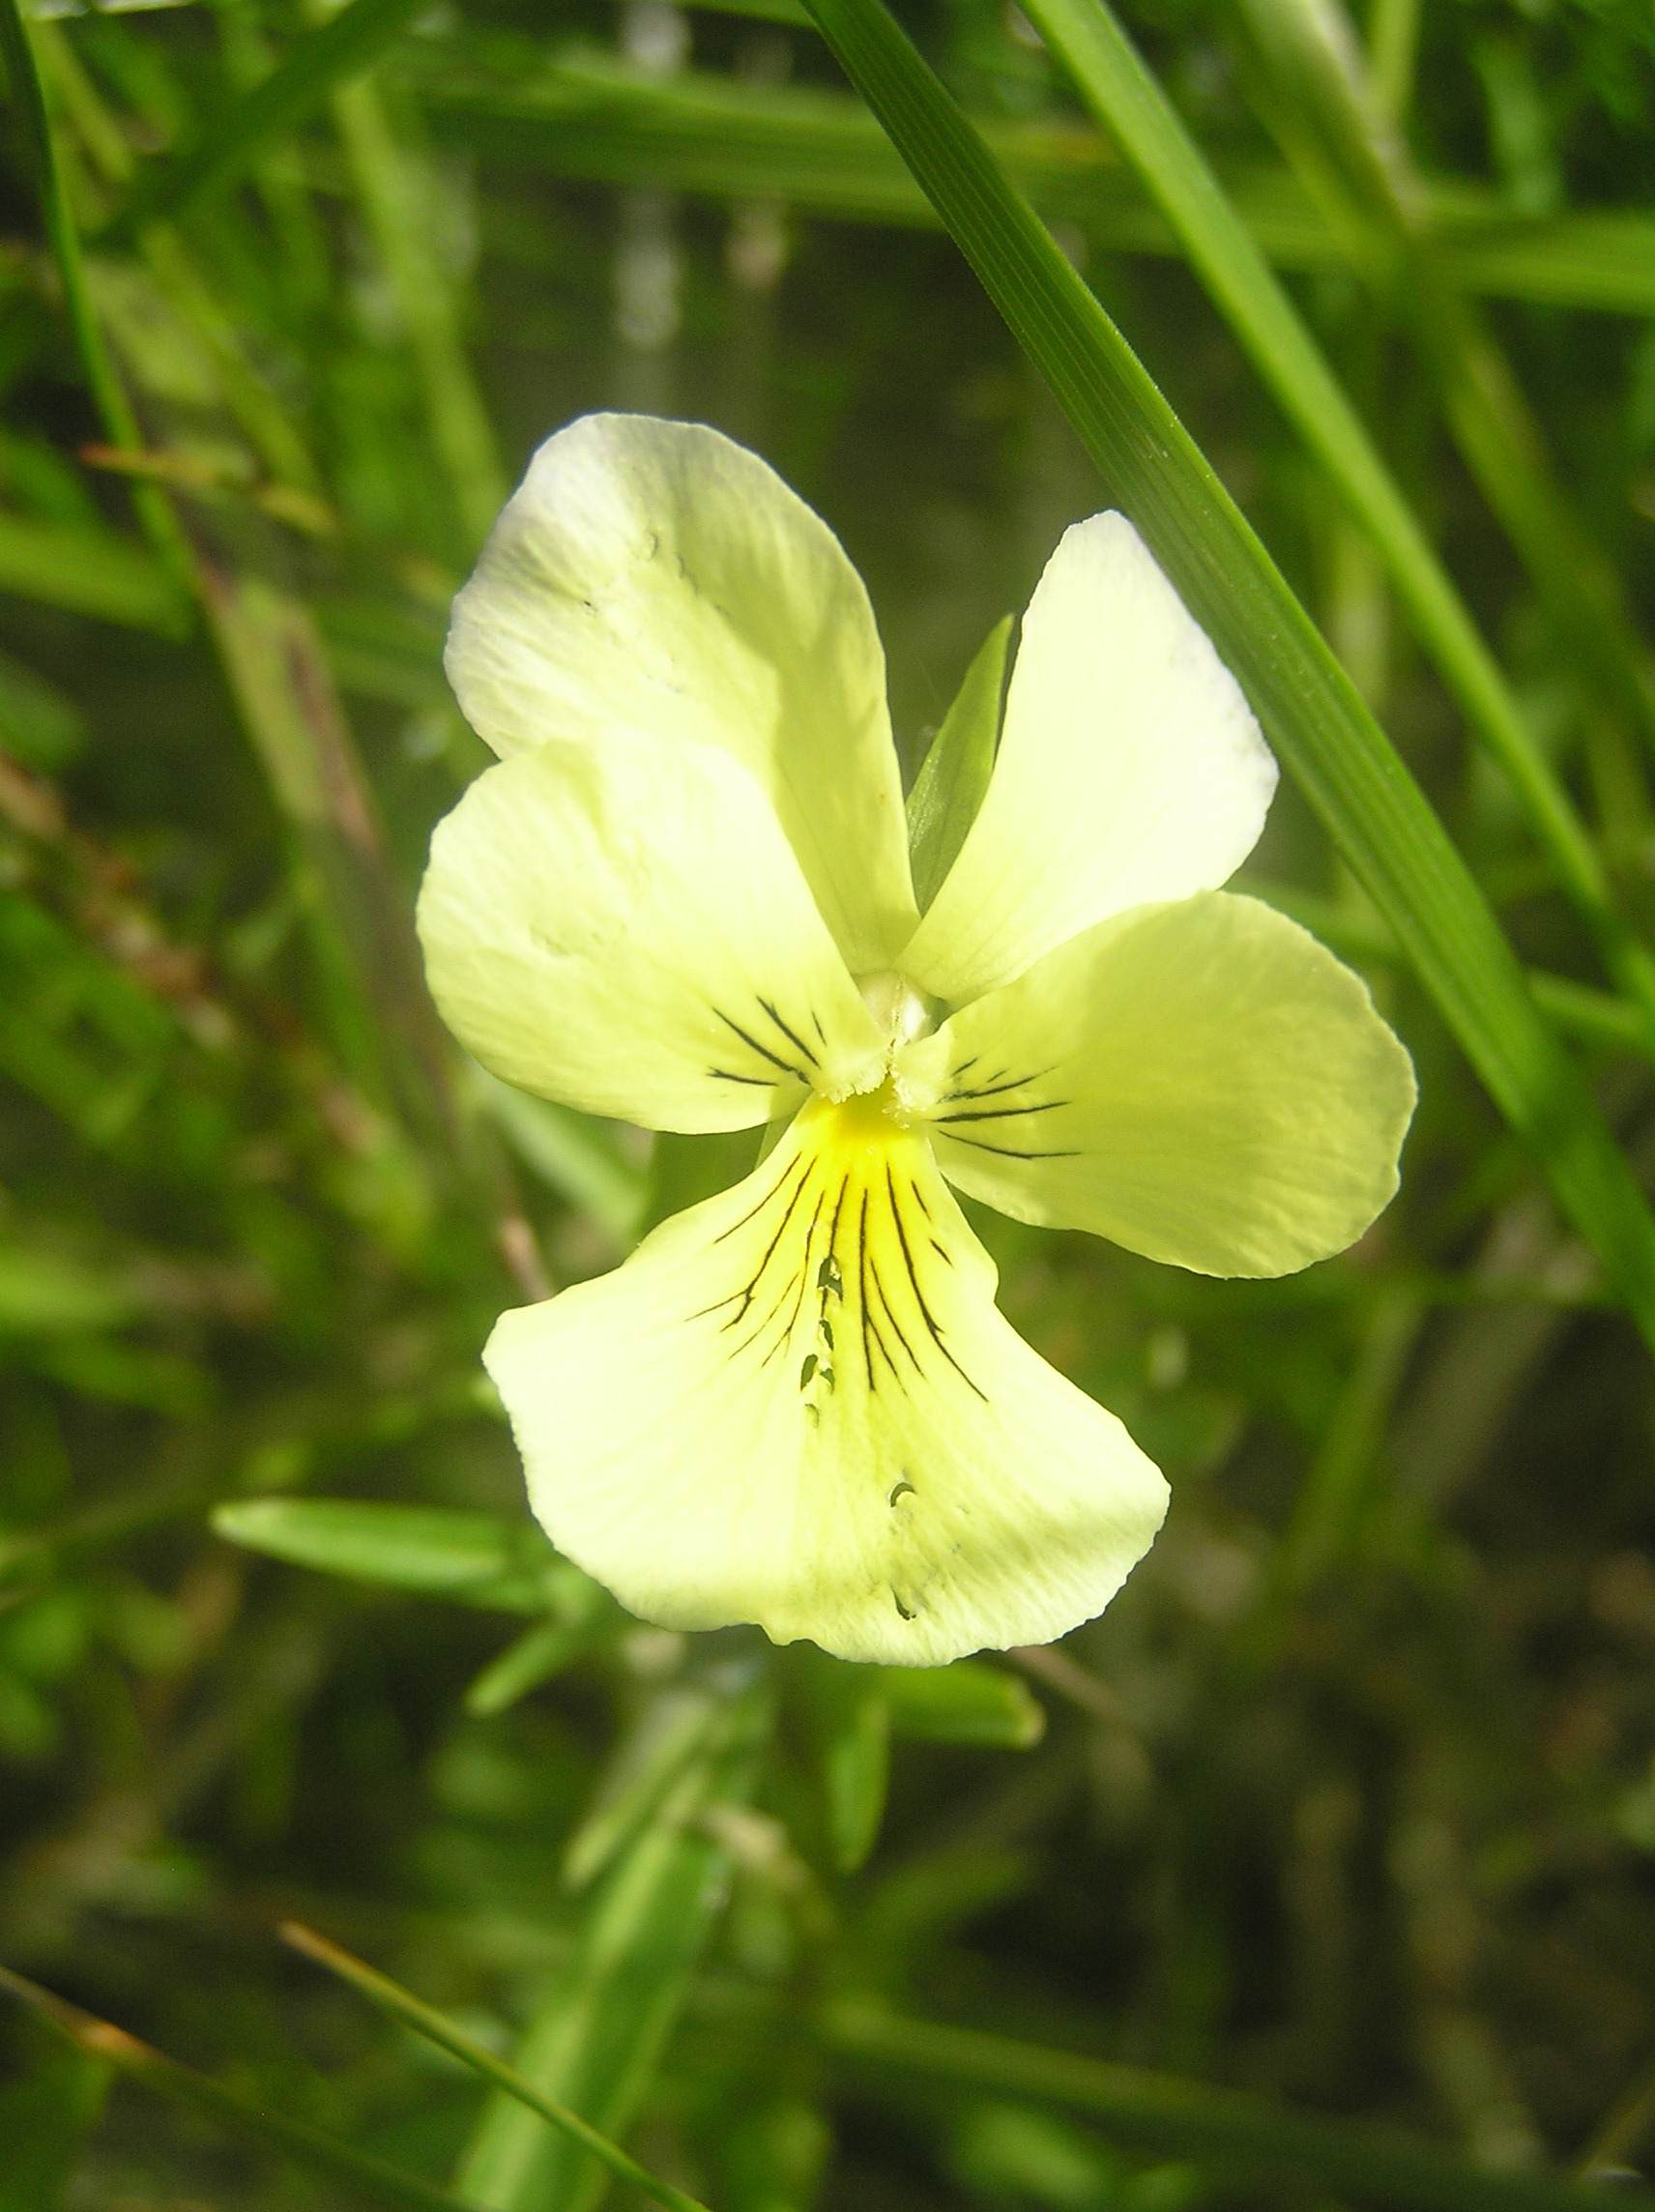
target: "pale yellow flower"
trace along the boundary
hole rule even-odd
[[[447,665],[467,718],[501,756],[437,830],[419,914],[432,988],[450,1027],[495,1074],[549,1098],[661,1130],[714,1131],[792,1121],[745,1181],[665,1223],[612,1273],[501,1318],[484,1354],[521,1445],[533,1506],[555,1543],[644,1617],[688,1629],[744,1621],[859,1659],[924,1664],[1060,1635],[1104,1607],[1161,1525],[1167,1487],[1119,1423],[1030,1351],[995,1308],[996,1273],[948,1185],[1026,1221],[1091,1231],[1154,1259],[1210,1274],[1278,1275],[1343,1249],[1389,1201],[1415,1091],[1409,1062],[1354,974],[1270,908],[1218,889],[1258,839],[1277,772],[1240,690],[1125,519],[1101,513],[1065,534],[1025,616],[993,777],[975,821],[928,911],[916,909],[878,635],[864,589],[830,531],[758,459],[709,429],[641,418],[583,419],[542,446],[455,606]]]

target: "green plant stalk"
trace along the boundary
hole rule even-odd
[[[1348,236],[1356,272],[1399,310],[1436,379],[1454,441],[1556,624],[1574,638],[1606,707],[1655,747],[1655,682],[1632,628],[1616,576],[1557,480],[1541,434],[1511,367],[1484,318],[1448,281],[1433,231],[1427,196],[1400,139],[1386,128],[1364,77],[1360,48],[1334,0],[1240,0],[1239,14],[1263,78],[1257,90],[1263,118],[1331,225]]]
[[[1275,750],[1382,916],[1496,1104],[1541,1163],[1564,1210],[1593,1247],[1650,1345],[1655,1348],[1655,1219],[1573,1065],[1534,1005],[1511,948],[1437,817],[1255,536],[1129,347],[880,0],[812,0],[812,11],[838,58],[924,186],[997,306],[1193,613],[1246,690]]]
[[[1269,2176],[1305,2178],[1394,2212],[1589,2212],[1602,2205],[1602,2190],[1558,2176],[1485,2170],[1428,2145],[1369,2128],[1297,2114],[1235,2091],[890,2013],[877,2006],[847,2001],[828,2007],[819,2019],[819,2034],[829,2052],[865,2069],[917,2074],[1011,2096],[1036,2097],[1101,2119],[1118,2139],[1158,2153],[1223,2161],[1228,2173],[1245,2166]],[[1655,2191],[1638,2185],[1617,2192],[1615,2201],[1633,2212],[1655,2212]]]
[[[47,242],[63,286],[65,304],[79,362],[109,442],[121,451],[139,452],[143,443],[133,409],[105,344],[91,299],[79,239],[52,135],[42,83],[30,39],[16,0],[0,0],[0,46],[15,112],[38,193]],[[138,480],[130,486],[134,512],[179,594],[176,634],[184,634],[189,628],[187,609],[192,571],[189,549],[169,503],[156,487]]]
[[[859,102],[813,85],[760,86],[695,69],[665,80],[643,77],[615,59],[560,49],[552,55],[525,41],[522,80],[501,85],[454,67],[451,56],[412,45],[398,58],[442,136],[484,153],[493,167],[525,160],[536,174],[625,185],[648,184],[712,197],[778,197],[808,211],[908,226],[938,227],[936,213]],[[1448,191],[1424,190],[1424,207],[1440,244],[1444,277],[1457,290],[1637,316],[1655,315],[1655,220],[1637,207],[1513,218],[1492,192],[1483,203],[1459,181]],[[1076,221],[1100,251],[1182,255],[1176,235],[1126,174],[1111,145],[1094,131],[1049,119],[1013,123],[985,118],[981,129],[1002,164],[1044,213]],[[1279,268],[1307,272],[1347,270],[1348,254],[1320,207],[1288,171],[1246,166],[1227,178],[1226,188],[1258,248]]]
[[[392,2168],[314,2128],[245,2099],[210,2079],[170,2059],[112,2024],[95,2018],[10,1970],[0,1966],[0,1987],[56,2026],[73,2046],[165,2097],[210,2114],[239,2136],[260,2139],[300,2164],[349,2188],[364,2201],[397,2212],[467,2212],[461,2198]]]
[[[1533,742],[1514,694],[1445,569],[1318,346],[1173,108],[1104,0],[1029,0],[1028,12],[1102,127],[1112,133],[1284,413],[1338,488],[1351,516],[1367,531],[1422,642],[1468,723],[1502,768],[1563,888],[1591,932],[1609,973],[1639,1008],[1655,1039],[1655,959],[1617,911],[1600,857],[1564,786]]]
[[[702,2202],[653,2175],[577,2113],[539,2093],[518,2073],[391,1979],[303,1925],[289,1921],[280,1929],[284,1942],[351,1984],[373,2002],[450,2053],[548,2123],[572,2138],[618,2177],[669,2212],[709,2212]]]

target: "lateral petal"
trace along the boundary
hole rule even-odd
[[[901,967],[939,998],[957,1006],[1014,978],[1054,946],[1113,914],[1218,887],[1258,841],[1278,772],[1239,687],[1127,519],[1109,511],[1071,527],[1058,545],[1024,618],[998,755],[983,804],[946,879],[902,957]]]
[[[1296,924],[1253,899],[1214,891],[1118,917],[1051,952],[1014,983],[974,1002],[897,1063],[911,1092],[930,1086],[933,1141],[942,1171],[964,1191],[1020,1219],[1093,1232],[1149,1257],[1213,1275],[1278,1276],[1346,1248],[1374,1221],[1398,1187],[1398,1158],[1417,1095],[1408,1052],[1374,1009],[1365,982]]]
[[[886,696],[884,656],[865,589],[832,533],[762,460],[710,428],[640,416],[594,415],[573,422],[539,448],[454,606],[445,664],[469,722],[504,757],[560,739],[604,742],[616,727],[721,747],[749,770],[774,807],[828,925],[854,974],[888,966],[917,918],[909,872],[902,794]]]
[[[484,1354],[524,1455],[532,1505],[556,1544],[642,1616],[687,1629],[756,1620],[778,1643],[805,1636],[845,1658],[932,1666],[977,1648],[1050,1640],[1101,1610],[1151,1541],[1165,1512],[1166,1485],[1118,1422],[1040,1360],[994,1307],[995,1271],[940,1178],[923,1135],[897,1123],[877,1097],[808,1106],[769,1159],[740,1185],[665,1223],[614,1273],[501,1318]]]
[[[726,753],[692,742],[677,745],[612,732],[601,747],[554,742],[487,770],[437,829],[417,913],[431,989],[447,1024],[480,1062],[509,1083],[588,1111],[667,1130],[703,1131],[752,1126],[793,1111],[812,1084],[833,1092],[879,1081],[885,1045],[819,914],[773,813],[751,776]]]

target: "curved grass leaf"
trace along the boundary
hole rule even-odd
[[[518,2073],[394,1982],[300,1924],[289,1922],[282,1927],[282,1938],[299,1952],[350,1983],[368,1998],[581,2145],[612,2172],[667,2212],[708,2212],[700,2201],[653,2175],[575,2112],[542,2095]]]
[[[1229,496],[1117,329],[1002,172],[977,133],[879,0],[811,0],[812,11],[838,58],[900,149],[1118,499],[1246,691],[1276,752],[1382,916],[1500,1110],[1531,1149],[1568,1215],[1594,1247],[1650,1344],[1655,1345],[1655,1219],[1569,1059],[1534,1004],[1509,945],[1433,808]]]

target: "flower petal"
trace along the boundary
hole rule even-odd
[[[924,1137],[888,1119],[877,1098],[810,1105],[753,1177],[662,1226],[614,1273],[501,1319],[484,1353],[524,1454],[532,1504],[556,1544],[643,1616],[688,1629],[757,1620],[779,1643],[805,1636],[846,1658],[932,1666],[974,1649],[1055,1638],[1100,1610],[1151,1541],[1166,1509],[1164,1481],[1115,1418],[1043,1363],[994,1307],[995,1270],[943,1183]]]
[[[841,1091],[880,1080],[885,1044],[823,922],[773,814],[751,776],[725,753],[698,743],[672,746],[613,733],[601,747],[554,742],[485,771],[437,830],[417,914],[431,989],[446,1022],[479,1062],[508,1082],[588,1111],[679,1131],[735,1129],[775,1119],[797,1107],[811,1085]]]
[[[902,958],[901,967],[937,996],[956,1006],[1014,978],[1054,946],[1113,914],[1218,887],[1234,872],[1259,836],[1276,784],[1277,769],[1238,686],[1128,521],[1110,511],[1071,527],[1051,559],[1025,616],[996,764],[985,800],[953,867]]]
[[[751,771],[773,804],[822,913],[854,974],[888,966],[915,922],[901,790],[886,698],[884,656],[864,587],[830,531],[762,460],[709,428],[639,416],[595,415],[572,423],[539,448],[453,609],[446,667],[467,719],[504,756],[557,739],[604,742],[616,727],[722,746]]]
[[[1398,1157],[1417,1095],[1408,1054],[1375,1010],[1364,982],[1301,928],[1251,898],[1208,893],[1116,917],[1050,954],[1015,983],[973,1004],[899,1062],[898,1078],[916,1088],[920,1055],[931,1070],[933,1137],[941,1169],[965,1191],[1022,1220],[1092,1231],[1149,1257],[1213,1275],[1280,1275],[1344,1249],[1371,1224],[1398,1187]]]

